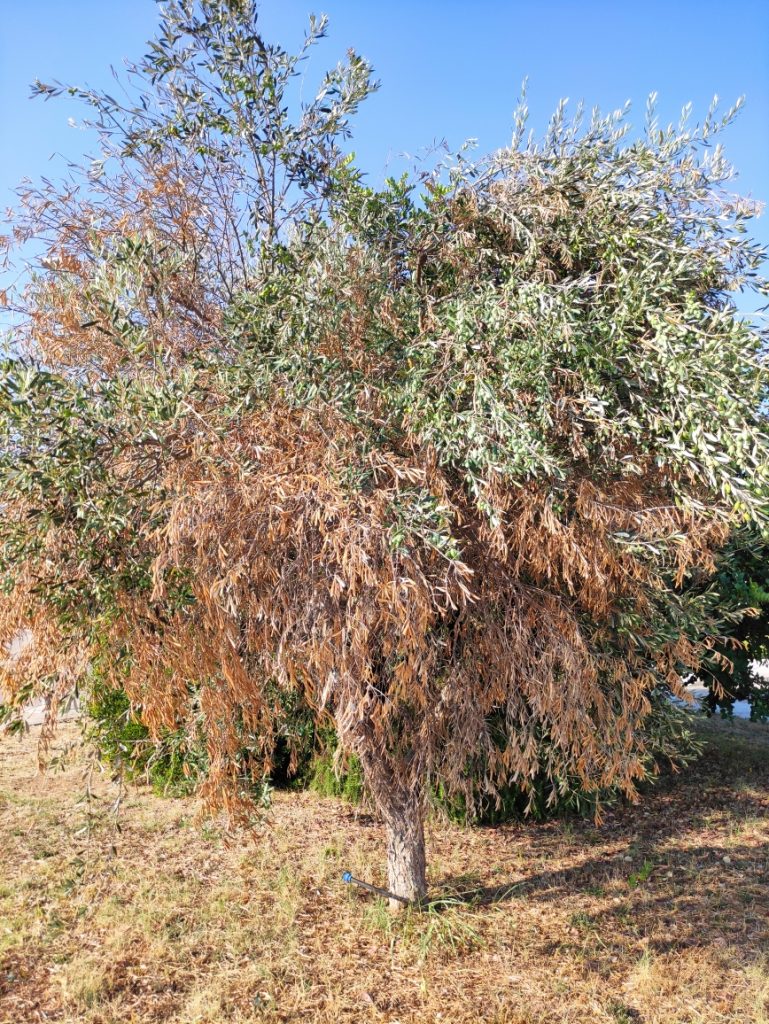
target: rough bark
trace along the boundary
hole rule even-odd
[[[383,809],[387,833],[388,888],[394,894],[411,902],[417,903],[424,899],[427,891],[423,815],[421,802],[417,794],[410,794],[394,799]],[[397,900],[390,900],[391,910],[402,910],[404,905]]]
[[[417,767],[412,763],[395,763],[376,749],[362,729],[354,738],[358,741],[354,746],[361,762],[369,791],[385,824],[387,839],[388,890],[400,900],[390,899],[390,907],[392,911],[402,910],[406,903],[419,903],[425,898],[427,891],[424,828],[424,790]],[[361,743],[361,736],[368,741]]]

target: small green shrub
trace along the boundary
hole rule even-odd
[[[630,874],[628,878],[628,884],[630,888],[636,888],[647,881],[651,875],[654,868],[654,863],[647,859],[639,870]]]
[[[316,728],[312,712],[299,691],[286,691],[274,686],[268,693],[280,706],[281,714],[276,717],[276,735],[269,778],[271,785],[277,788],[307,788],[313,773],[313,760],[317,745]]]
[[[133,706],[124,690],[104,683],[94,670],[83,706],[86,717],[85,734],[103,761],[123,773],[128,780],[149,782],[162,795],[180,796],[189,794],[206,772],[208,760],[202,729],[196,725],[196,693],[190,692],[191,713],[187,722],[177,730],[167,730],[156,740],[141,719],[140,710]],[[307,787],[317,773],[325,771],[324,752],[320,753],[317,767],[315,761],[317,744],[315,728],[311,712],[299,694],[276,689],[271,694],[282,707],[275,724],[276,735],[270,771],[253,782],[257,790],[268,784],[270,788]],[[254,756],[252,739],[244,730],[241,757],[244,778],[249,777],[249,764]],[[342,784],[342,790],[357,802],[353,783]]]
[[[322,736],[320,749],[314,755],[308,780],[309,788],[320,795],[337,797],[356,805],[363,801],[365,791],[362,768],[359,759],[351,754],[338,769],[335,760],[337,745],[336,737],[332,730]]]
[[[133,781],[146,780],[157,792],[167,795],[185,795],[191,792],[207,768],[207,757],[202,737],[191,735],[187,729],[164,732],[157,741],[152,738],[147,727],[123,690],[106,684],[94,674],[84,706],[86,717],[85,736],[95,747],[101,759]]]

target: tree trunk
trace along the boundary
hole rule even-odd
[[[423,814],[423,784],[414,771],[408,783],[409,773],[406,766],[394,764],[378,752],[372,743],[358,742],[357,750],[364,772],[366,782],[375,804],[385,823],[387,838],[388,889],[398,900],[390,899],[390,910],[402,910],[407,903],[420,903],[427,894],[425,846]]]
[[[383,809],[387,833],[388,888],[392,893],[411,902],[419,902],[426,896],[426,879],[424,829],[422,807],[418,795],[410,794],[404,799],[395,800]],[[398,901],[390,899],[390,910],[402,910],[404,905]]]

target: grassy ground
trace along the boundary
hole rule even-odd
[[[309,794],[278,794],[268,824],[250,839],[230,840],[219,827],[196,823],[191,800],[163,800],[144,790],[131,790],[123,803],[118,832],[109,813],[114,790],[102,781],[86,801],[82,754],[46,776],[36,774],[35,736],[0,743],[0,1022],[243,1024],[247,1022],[449,1022],[645,1024],[768,1024],[769,1013],[769,729],[744,723],[702,725],[708,737],[708,754],[694,772],[661,782],[638,806],[617,808],[600,828],[584,821],[469,830],[435,821],[429,831],[430,880],[434,894],[449,897],[442,908],[393,920],[381,905],[339,883],[342,870],[382,881],[383,838],[379,825],[341,803]],[[59,747],[75,735],[70,725],[59,737]]]

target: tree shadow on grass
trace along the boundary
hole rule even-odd
[[[512,851],[522,868],[504,872],[505,881],[490,881],[487,871],[445,877],[431,894],[431,903],[437,910],[461,903],[478,907],[522,901],[566,909],[584,932],[627,944],[643,941],[650,951],[662,954],[689,947],[726,946],[753,952],[769,949],[769,783],[769,747],[761,750],[762,757],[747,763],[725,744],[701,762],[696,772],[666,777],[635,806],[619,807],[602,827],[583,821],[528,826],[518,825],[489,829],[485,862],[499,872]],[[526,860],[545,862],[544,870],[526,872]]]
[[[765,845],[706,845],[677,847],[666,842],[672,835],[655,843],[646,844],[631,864],[620,854],[595,856],[572,866],[558,867],[491,885],[474,884],[474,876],[456,876],[444,879],[438,889],[431,894],[430,903],[437,911],[459,904],[481,907],[521,900],[538,903],[556,903],[572,908],[585,927],[631,940],[648,939],[648,949],[661,953],[714,942],[732,947],[754,950],[769,948],[769,848]]]

